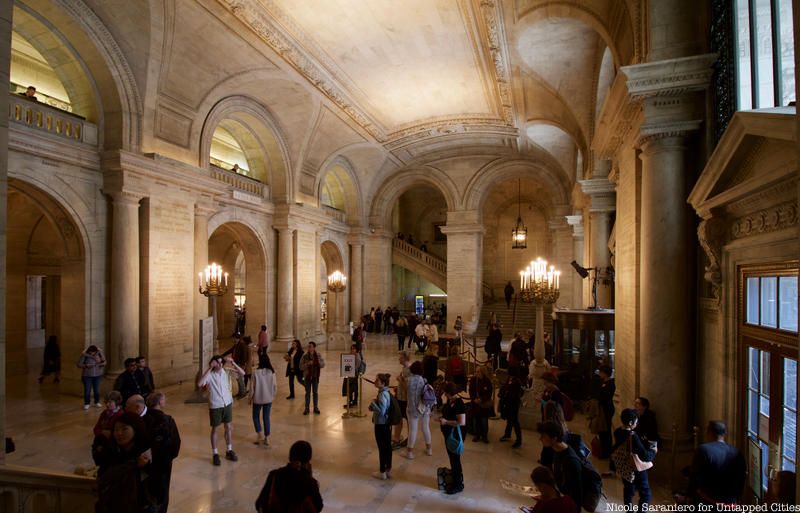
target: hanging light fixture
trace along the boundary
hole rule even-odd
[[[512,230],[512,249],[523,249],[527,248],[527,229],[523,224],[520,211],[521,207],[521,179],[518,179],[518,218],[515,226]]]

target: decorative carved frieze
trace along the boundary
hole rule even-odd
[[[486,29],[488,48],[491,55],[495,73],[495,81],[498,95],[500,99],[502,119],[509,125],[513,124],[513,100],[509,85],[511,77],[509,59],[505,46],[505,33],[503,19],[499,4],[491,0],[481,0],[480,9]]]
[[[731,224],[730,233],[732,239],[739,239],[747,237],[781,230],[797,226],[798,222],[798,209],[796,201],[790,201],[757,212],[737,219]]]
[[[711,283],[714,297],[718,303],[721,298],[722,277],[721,272],[721,267],[722,249],[725,243],[726,228],[724,220],[717,216],[703,220],[698,227],[697,233],[699,242],[707,256],[709,263],[705,268],[704,279]]]

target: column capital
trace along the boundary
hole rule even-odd
[[[555,216],[547,219],[548,230],[554,230],[565,229],[569,226],[565,218],[567,216]]]
[[[572,226],[573,232],[573,237],[576,239],[583,239],[584,235],[583,215],[579,214],[571,215],[565,216],[567,223]]]
[[[125,189],[121,189],[123,190],[103,191],[112,199],[115,204],[134,205],[138,206],[141,200],[146,197],[146,194],[136,191]]]
[[[215,213],[217,210],[211,202],[203,201],[202,200],[196,202],[194,206],[194,213],[196,217],[201,217],[208,218]]]
[[[675,97],[686,93],[705,90],[710,83],[713,71],[712,66],[718,58],[717,54],[702,54],[693,56],[678,58],[625,66],[619,68],[627,78],[626,84],[629,96],[634,100],[640,100],[657,96],[666,96]]]
[[[583,193],[590,197],[591,201],[589,209],[590,212],[611,212],[616,210],[616,201],[615,184],[606,178],[591,178],[593,179],[579,181]]]
[[[703,120],[688,120],[686,121],[662,122],[642,125],[635,146],[641,149],[646,153],[651,154],[658,150],[662,146],[666,147],[668,144],[663,144],[666,140],[671,139],[679,141],[679,145],[683,146],[683,139],[691,133],[699,129]]]

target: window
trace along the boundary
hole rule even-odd
[[[795,99],[794,45],[792,0],[736,0],[734,21],[735,25],[735,38],[737,90],[737,101],[738,109],[743,110],[785,106]]]
[[[744,318],[745,324],[797,333],[798,329],[798,276],[781,276],[767,275],[746,277],[745,294],[745,305]]]

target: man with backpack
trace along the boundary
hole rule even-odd
[[[537,429],[543,446],[551,448],[554,452],[552,468],[558,489],[572,498],[576,505],[582,504],[583,492],[583,464],[572,448],[564,442],[564,435],[563,428],[555,422],[549,421],[538,424]],[[580,506],[577,506],[576,513],[580,512]]]

